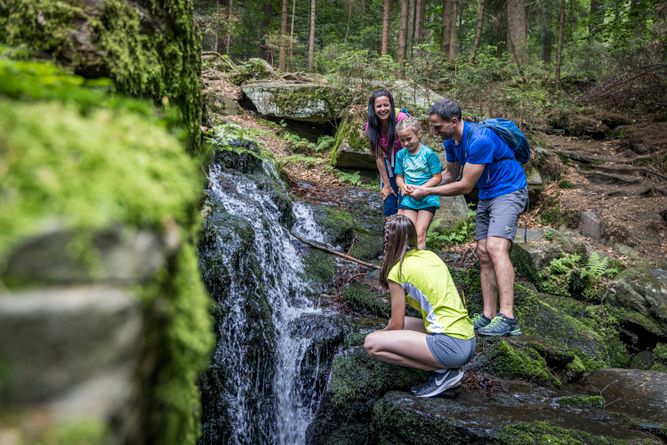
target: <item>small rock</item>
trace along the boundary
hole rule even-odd
[[[579,229],[582,235],[596,240],[600,240],[602,236],[602,231],[600,218],[592,211],[589,210],[582,213],[581,216],[581,220],[579,225]]]

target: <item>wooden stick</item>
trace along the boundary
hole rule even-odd
[[[292,236],[293,236],[302,242],[310,246],[323,251],[342,258],[346,260],[354,262],[369,268],[380,269],[380,266],[360,260],[356,258],[351,256],[334,250],[328,247],[310,240],[308,240],[293,232],[290,232]]]

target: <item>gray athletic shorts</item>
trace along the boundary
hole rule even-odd
[[[476,346],[476,336],[468,340],[459,339],[443,334],[426,334],[426,340],[427,346],[432,354],[445,368],[452,369],[459,369],[471,360],[475,354]]]
[[[486,239],[490,236],[503,238],[513,241],[517,232],[518,220],[519,215],[525,210],[528,200],[528,192],[527,187],[514,192],[503,195],[487,200],[480,200],[477,207],[476,216],[476,240]]]

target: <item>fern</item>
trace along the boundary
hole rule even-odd
[[[339,171],[337,171],[336,175],[341,182],[346,182],[356,186],[361,186],[362,184],[361,180],[360,173],[357,171],[350,173]]]
[[[315,149],[315,151],[319,153],[322,152],[327,151],[333,147],[336,141],[336,137],[326,135],[319,138],[318,137],[317,143]]]
[[[553,259],[550,264],[549,267],[550,272],[553,273],[563,275],[570,275],[572,271],[579,267],[579,264],[581,260],[581,255],[576,253],[572,253],[559,258]]]
[[[583,267],[580,274],[582,278],[588,277],[593,282],[600,281],[603,277],[616,275],[619,271],[618,269],[609,267],[609,259],[606,257],[594,252],[589,258],[585,267]]]

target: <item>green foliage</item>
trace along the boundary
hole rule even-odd
[[[574,395],[572,396],[567,396],[561,397],[557,399],[559,404],[582,408],[592,408],[603,409],[606,403],[604,397],[600,396]]]
[[[333,147],[336,142],[336,138],[332,136],[325,135],[319,137],[316,144],[315,149],[316,153],[321,153],[329,151]]]
[[[382,79],[383,81],[392,80],[398,71],[398,66],[389,55],[380,56],[366,49],[351,49],[345,45],[331,44],[319,52],[316,60],[319,67],[326,73],[332,75],[335,80],[345,85],[349,85],[351,81],[358,82],[362,85],[362,89],[368,89],[366,84],[371,81],[377,79]]]
[[[308,156],[301,154],[297,154],[288,156],[276,159],[275,162],[276,165],[281,168],[291,164],[301,164],[309,169],[315,167],[313,166],[324,164],[326,161],[320,158]]]
[[[293,133],[288,132],[284,132],[282,136],[288,143],[292,151],[298,153],[304,154],[311,153],[316,151],[317,146],[305,138],[303,138]]]
[[[107,434],[106,426],[98,421],[88,420],[82,420],[74,422],[68,423],[46,430],[38,440],[39,445],[102,445],[107,443],[105,438]]]
[[[349,183],[356,186],[362,186],[362,183],[359,171],[347,172],[336,170],[335,173],[337,177],[340,181],[345,183]]]
[[[616,267],[610,266],[609,258],[593,252],[585,262],[579,253],[567,254],[561,257],[553,259],[543,273],[545,279],[541,284],[541,288],[546,291],[558,295],[567,295],[571,292],[580,292],[582,296],[588,299],[593,299],[597,297],[597,292],[607,279],[611,278],[621,271]]]
[[[564,179],[566,180],[561,180],[559,183],[559,188],[564,189],[569,189],[573,188],[573,185],[571,181]]]
[[[440,249],[445,246],[465,243],[473,239],[475,231],[475,211],[468,208],[467,221],[462,221],[450,230],[444,231],[440,228],[441,224],[441,220],[435,220],[429,228],[426,238],[426,243],[429,248],[434,249]]]

